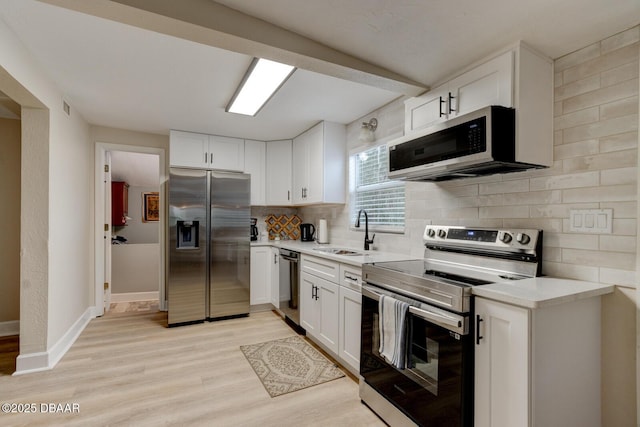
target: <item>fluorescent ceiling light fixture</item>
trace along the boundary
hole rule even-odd
[[[243,80],[226,109],[229,112],[251,116],[255,116],[265,104],[282,85],[293,72],[296,67],[260,58],[254,58]]]

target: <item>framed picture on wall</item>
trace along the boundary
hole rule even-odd
[[[143,215],[142,222],[150,222],[159,221],[159,192],[146,192],[142,193],[143,201],[142,205]]]

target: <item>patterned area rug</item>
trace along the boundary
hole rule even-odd
[[[310,345],[303,339],[297,336],[293,336],[288,338],[251,345],[240,346],[241,350],[260,379],[270,396],[274,397],[316,385],[345,376],[340,369],[317,350]]]

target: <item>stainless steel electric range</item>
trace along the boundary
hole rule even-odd
[[[542,231],[533,229],[498,229],[428,225],[423,236],[425,251],[423,260],[372,263],[363,265],[361,356],[360,399],[390,425],[473,426],[473,400],[474,332],[472,287],[486,284],[518,280],[541,275],[542,243]],[[383,295],[409,304],[402,330],[405,335],[397,343],[403,343],[405,367],[397,367],[380,353],[380,300]]]

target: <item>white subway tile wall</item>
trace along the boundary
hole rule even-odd
[[[548,169],[439,183],[407,183],[406,230],[403,235],[377,234],[375,249],[421,256],[423,251],[421,237],[425,224],[438,224],[510,227],[530,227],[544,229],[544,274],[632,287],[636,286],[637,217],[638,109],[640,25],[555,60],[554,165]],[[329,220],[331,243],[359,247],[362,243],[362,233],[350,229],[347,206],[304,207],[298,212],[305,221],[316,222],[320,217]],[[357,138],[361,122],[375,116],[379,123],[376,138],[380,141],[401,135],[404,121],[404,99],[400,99],[350,124],[347,129],[350,150],[360,146]],[[586,235],[570,232],[569,209],[613,209],[613,234]]]

